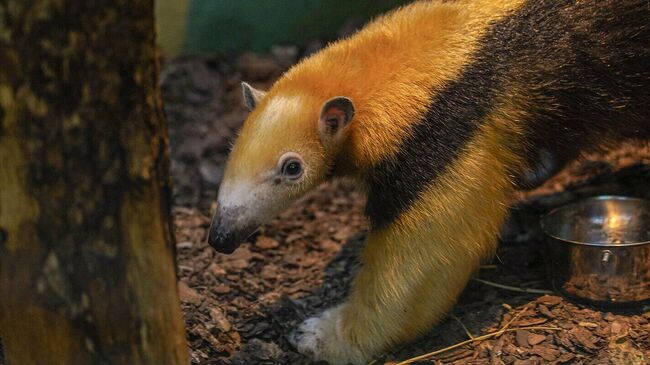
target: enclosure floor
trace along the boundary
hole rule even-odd
[[[177,207],[174,212],[179,259],[180,287],[193,363],[200,364],[310,364],[286,342],[286,335],[301,319],[343,299],[357,266],[357,255],[362,245],[366,223],[362,213],[363,199],[346,180],[323,186],[268,224],[231,256],[215,253],[204,241],[209,219],[197,210]],[[498,330],[517,315],[509,328],[534,326],[559,329],[517,330],[447,352],[436,358],[437,363],[452,364],[645,364],[650,362],[650,310],[614,312],[575,304],[558,296],[514,292],[472,281],[447,319],[420,340],[396,349],[378,358],[378,362],[402,360]],[[476,274],[478,278],[515,287],[551,290],[547,281],[541,256],[541,239],[536,223],[540,213],[558,204],[598,193],[644,194],[650,198],[650,150],[627,145],[614,153],[590,156],[574,164],[536,191],[521,194],[522,202],[514,205],[495,259]]]

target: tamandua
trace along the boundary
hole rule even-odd
[[[371,227],[361,259],[363,264],[346,302],[304,322],[291,336],[297,350],[333,364],[361,364],[372,356],[423,333],[445,316],[481,261],[493,254],[509,200],[514,190],[538,185],[586,148],[628,138],[650,138],[650,3],[645,0],[462,0],[416,2],[380,17],[349,38],[334,43],[291,68],[265,93],[243,83],[244,101],[251,111],[231,152],[218,196],[218,206],[207,240],[219,252],[230,253],[257,228],[307,192],[331,177],[350,176],[367,195],[366,213]]]

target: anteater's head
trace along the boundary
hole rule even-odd
[[[251,112],[244,124],[230,155],[219,191],[216,210],[208,236],[208,243],[220,252],[230,253],[262,224],[282,211],[290,204],[327,178],[335,158],[345,142],[349,133],[349,127],[354,115],[354,107],[351,100],[345,97],[322,98],[308,93],[291,93],[272,90],[267,94],[254,89],[250,85],[242,83],[245,104]]]

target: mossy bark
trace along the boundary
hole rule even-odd
[[[170,227],[167,136],[158,93],[158,69],[154,39],[153,0],[109,0],[85,1],[41,0],[0,0],[0,331],[8,364],[188,364],[188,357],[176,283]]]

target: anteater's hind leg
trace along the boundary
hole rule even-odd
[[[547,180],[553,176],[561,170],[565,163],[565,159],[562,159],[552,153],[547,149],[540,149],[528,165],[528,168],[524,169],[517,177],[516,183],[518,188],[526,190],[532,190],[542,185]]]

